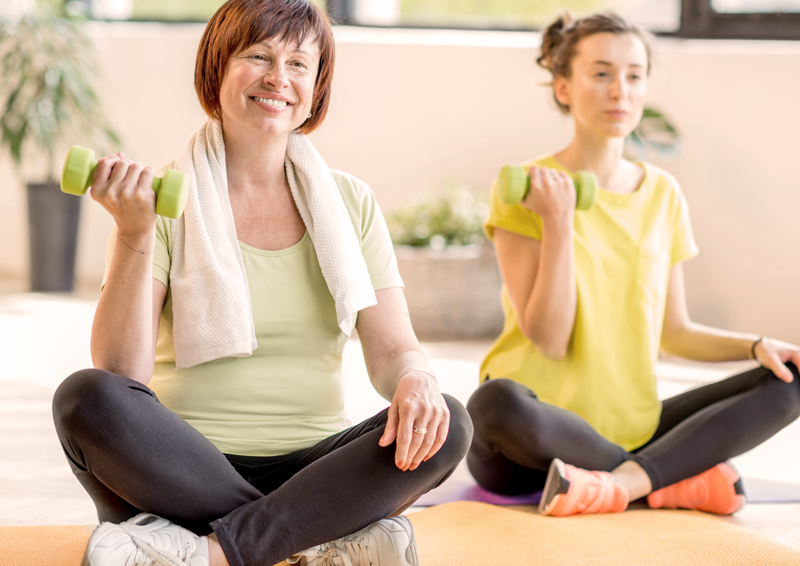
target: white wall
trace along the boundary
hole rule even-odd
[[[783,338],[800,344],[800,175],[796,172],[800,123],[800,42],[681,41],[658,40],[659,59],[651,79],[649,102],[667,112],[680,128],[686,141],[681,157],[671,162],[653,161],[675,173],[687,195],[701,255],[686,265],[687,291],[691,315],[699,322]],[[385,212],[417,193],[452,179],[485,191],[501,164],[520,161],[559,147],[569,139],[570,123],[555,110],[548,89],[538,85],[548,78],[534,66],[536,34],[337,28],[337,62],[331,110],[325,123],[312,139],[332,167],[346,170],[371,183]],[[202,25],[95,24],[91,31],[99,47],[105,79],[101,86],[108,112],[123,135],[130,158],[156,165],[171,161],[204,118],[193,91],[193,61]],[[23,188],[4,157],[0,159],[0,238],[7,244],[0,258],[0,273],[23,274],[27,271],[26,213]],[[96,282],[102,276],[104,248],[111,219],[89,198],[85,198],[77,272],[84,282]]]

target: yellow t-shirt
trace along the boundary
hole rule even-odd
[[[296,245],[277,251],[260,250],[240,242],[249,287],[258,347],[250,357],[227,357],[182,370],[176,369],[172,330],[172,300],[169,282],[171,243],[171,219],[158,216],[156,246],[153,261],[153,276],[169,288],[161,316],[153,377],[149,384],[161,402],[204,435],[225,454],[267,456],[283,454],[311,446],[350,425],[345,413],[342,368],[342,353],[347,338],[338,327],[334,301],[323,277],[313,245],[307,232]],[[386,225],[373,194],[366,184],[344,173],[332,171],[355,230],[375,290],[403,286]]]
[[[570,410],[581,416],[604,437],[630,451],[648,442],[658,426],[661,407],[656,391],[654,368],[659,349],[671,265],[694,257],[698,251],[691,229],[686,201],[675,179],[651,164],[638,163],[646,171],[641,186],[632,194],[619,194],[598,187],[595,204],[589,211],[576,211],[574,219],[574,245],[577,297],[576,319],[566,358],[556,361],[544,357],[522,333],[506,288],[502,288],[502,301],[505,317],[504,331],[492,346],[481,367],[481,378],[508,378],[530,387],[542,401]],[[508,206],[499,201],[496,182],[491,191],[489,216],[484,226],[491,240],[496,227],[539,240],[542,236],[542,218],[520,205]],[[550,155],[525,163],[525,170],[536,165],[570,172]]]

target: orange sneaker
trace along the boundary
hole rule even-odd
[[[565,516],[579,514],[621,512],[627,508],[629,500],[628,491],[623,487],[614,483],[612,475],[608,472],[584,470],[565,463],[555,458],[551,463],[539,507],[540,515]]]
[[[691,509],[723,515],[730,515],[742,508],[745,503],[745,496],[742,481],[736,469],[730,463],[722,463],[702,473],[659,490],[650,494],[647,499],[650,508]]]

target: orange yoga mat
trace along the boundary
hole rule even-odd
[[[423,566],[695,566],[800,566],[800,552],[748,529],[731,525],[712,516],[690,511],[636,510],[619,514],[583,516],[563,518],[542,517],[530,512],[473,502],[453,502],[408,515],[414,525]],[[0,566],[79,566],[92,527],[54,526],[50,527],[0,527]]]

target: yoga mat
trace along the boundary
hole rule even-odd
[[[0,527],[0,566],[79,566],[88,540],[95,526],[23,526],[15,527]]]
[[[743,481],[746,494],[746,500],[750,503],[787,503],[800,502],[800,484],[776,481],[757,478],[752,478],[744,477]]]
[[[756,566],[797,566],[800,562],[800,551],[774,541],[756,532],[695,511],[655,510],[628,511],[624,513],[556,518],[474,502],[458,502],[442,505],[408,515],[415,528],[422,566]]]
[[[506,496],[493,493],[483,489],[477,484],[470,474],[463,461],[450,478],[437,488],[424,495],[413,504],[417,506],[427,507],[457,501],[469,501],[487,503],[495,505],[533,505],[538,503],[542,492],[513,496]],[[783,503],[800,502],[800,484],[745,477],[743,480],[746,496],[747,503]]]
[[[796,566],[800,564],[800,551],[774,541],[758,533],[695,511],[652,510],[561,518],[545,517],[523,511],[474,502],[457,502],[434,507],[408,516],[414,525],[422,566],[599,566]],[[49,527],[0,527],[0,566],[78,566],[92,527],[53,526]]]

